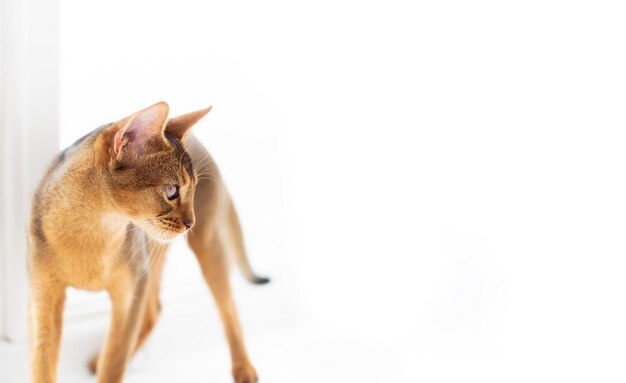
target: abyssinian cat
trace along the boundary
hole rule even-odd
[[[29,227],[29,272],[31,285],[30,320],[30,356],[33,383],[55,382],[60,343],[63,308],[67,286],[90,290],[107,290],[112,303],[111,324],[104,347],[90,365],[100,383],[122,382],[127,361],[144,342],[153,329],[160,311],[159,284],[167,242],[182,234],[187,234],[187,241],[197,258],[203,274],[217,304],[231,352],[233,376],[238,383],[257,382],[257,374],[247,355],[229,284],[228,259],[234,259],[247,279],[256,284],[266,283],[269,279],[257,277],[252,271],[246,257],[240,225],[235,209],[214,162],[200,142],[189,133],[190,127],[209,112],[210,108],[168,119],[168,104],[160,102],[116,122],[99,128],[79,140],[56,158],[34,194]]]

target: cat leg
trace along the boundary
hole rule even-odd
[[[150,245],[155,248],[150,252],[156,254],[156,260],[151,263],[151,279],[148,288],[145,311],[141,322],[138,339],[135,349],[135,353],[139,350],[153,330],[161,310],[161,306],[159,298],[160,284],[164,263],[164,257],[169,245],[161,243],[154,243]]]
[[[150,269],[150,278],[147,289],[147,296],[145,300],[145,306],[142,318],[140,322],[137,341],[134,350],[133,355],[140,349],[154,328],[161,310],[161,306],[159,298],[160,281],[164,264],[164,257],[169,245],[160,243],[153,242],[148,245],[150,254],[155,254],[156,259],[151,262]],[[92,373],[96,373],[99,355],[95,355],[89,362],[89,368]]]
[[[202,235],[193,235],[189,234],[189,245],[196,255],[201,267],[203,275],[209,287],[216,302],[223,324],[231,355],[232,365],[232,373],[237,383],[253,383],[258,381],[257,374],[248,357],[231,292],[228,265],[222,240],[217,234],[208,238]]]
[[[151,291],[150,291],[146,300],[146,308],[142,319],[139,328],[137,341],[134,350],[133,354],[137,352],[143,345],[153,330],[156,324],[161,308],[158,296]]]
[[[112,304],[112,313],[109,331],[103,350],[97,362],[98,368],[97,383],[117,383],[121,382],[125,371],[127,362],[136,344],[139,327],[139,323],[146,305],[147,288],[150,280],[150,274],[148,269],[143,275],[129,270],[108,289]]]
[[[65,300],[66,286],[47,276],[45,272],[40,272],[33,264],[30,274],[31,287],[30,296],[30,348],[31,378],[33,383],[51,383],[56,382],[56,374],[59,355],[62,328],[63,310]]]

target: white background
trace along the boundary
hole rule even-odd
[[[204,2],[112,1],[96,3],[63,0],[61,18],[61,138],[64,146],[98,125],[115,120],[162,99],[170,103],[173,115],[213,105],[213,112],[194,130],[215,156],[240,210],[253,265],[274,278],[274,285],[264,291],[240,286],[241,307],[250,296],[275,302],[277,322],[293,327],[293,341],[307,337],[299,322],[334,341],[318,343],[319,354],[331,357],[300,361],[304,377],[323,377],[325,381],[417,382],[487,382],[624,381],[626,377],[626,184],[624,180],[626,129],[626,10],[620,2],[544,1],[508,2],[487,1],[379,2],[322,1]],[[173,270],[165,277],[172,291],[200,281],[183,250],[169,258]],[[257,344],[256,352],[271,361],[272,352]],[[243,324],[254,328],[254,313],[249,312]],[[261,314],[269,322],[273,312]]]

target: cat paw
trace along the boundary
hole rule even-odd
[[[240,364],[233,365],[232,372],[234,378],[236,383],[255,383],[258,381],[258,377],[256,371],[253,366],[249,363],[242,363]]]
[[[89,370],[92,374],[96,374],[97,370],[98,359],[99,355],[97,354],[91,358],[88,363],[88,366]]]

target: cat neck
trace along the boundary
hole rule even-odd
[[[52,175],[51,184],[54,191],[51,205],[55,205],[59,213],[66,212],[58,216],[66,217],[70,216],[77,217],[76,230],[85,231],[100,231],[113,238],[121,238],[121,234],[125,233],[131,220],[121,212],[114,202],[111,192],[106,180],[106,170],[98,160],[91,140],[85,140],[84,144],[79,147],[73,149]]]

